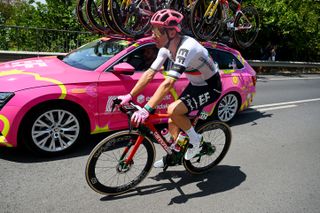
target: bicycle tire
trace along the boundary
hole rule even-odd
[[[105,0],[99,0],[98,4],[96,4],[96,1],[98,0],[86,0],[86,12],[89,22],[101,33],[106,34],[110,33],[110,30],[108,26],[104,21],[102,15],[102,9],[100,13],[99,8],[101,5],[102,7],[102,2],[100,2]]]
[[[151,18],[154,12],[154,2],[147,0],[139,0],[138,7],[130,7],[127,12],[124,7],[123,10],[120,5],[122,0],[111,0],[112,6],[111,11],[111,15],[112,19],[119,30],[124,34],[129,37],[138,37],[142,36],[151,30],[151,23],[150,25]],[[144,14],[136,11],[143,10]]]
[[[248,30],[236,30],[233,32],[233,36],[234,42],[237,46],[243,49],[249,48],[255,41],[258,35],[259,31],[260,21],[258,11],[252,6],[248,6],[244,8],[243,7],[242,13],[238,13],[234,22],[234,26],[235,28],[239,27],[242,23],[242,19],[246,17],[248,18],[253,27],[252,29]],[[246,40],[243,39],[247,38],[246,39]]]
[[[121,32],[115,24],[113,20],[112,21],[111,10],[111,2],[112,4],[111,0],[105,0],[103,1],[102,2],[102,15],[104,20],[108,26],[114,33],[119,34]]]
[[[87,14],[82,11],[87,9],[83,8],[85,7],[85,0],[78,0],[77,3],[76,8],[76,12],[77,18],[80,24],[87,30],[91,32],[96,33],[99,31],[93,27],[88,21],[88,19],[86,15]]]
[[[231,131],[228,125],[224,123],[216,121],[209,121],[196,128],[198,133],[202,134],[204,140],[203,147],[201,157],[197,156],[192,159],[188,161],[183,159],[183,164],[187,171],[191,173],[196,175],[205,173],[210,171],[214,167],[220,163],[225,156],[228,151],[231,144],[231,140],[232,136]]]
[[[125,147],[129,147],[130,150],[126,153],[129,154],[132,147],[132,142],[134,143],[136,138],[139,136],[139,132],[135,131],[124,130],[113,134],[102,140],[91,152],[86,165],[85,174],[88,185],[95,191],[101,194],[114,195],[118,195],[124,193],[138,185],[149,173],[152,167],[155,157],[155,147],[149,138],[145,137],[138,149],[133,159],[133,161],[128,168],[122,168],[120,164],[124,161],[119,160],[120,158],[125,159],[126,156],[121,156]],[[122,179],[124,183],[119,184]],[[145,158],[141,159],[145,153]],[[141,171],[137,171],[140,167]]]
[[[207,4],[206,6],[204,0],[198,0],[193,6],[191,9],[190,18],[190,22],[191,30],[193,34],[198,40],[202,41],[206,41],[214,39],[219,31],[221,26],[222,12],[221,5],[219,4],[213,16],[209,19],[203,17],[207,8]]]

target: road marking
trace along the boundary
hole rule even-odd
[[[263,108],[257,110],[262,112],[266,111],[270,111],[273,110],[284,109],[289,108],[296,107],[299,105],[291,104],[293,105],[288,105],[275,107]]]
[[[290,77],[280,78],[282,77],[276,78],[267,78],[267,80],[277,81],[290,80],[313,80],[320,79],[320,75],[319,77],[317,76],[313,77]],[[259,79],[258,77],[258,81],[264,81],[264,79]]]
[[[260,105],[252,106],[249,108],[253,109],[257,109],[267,107],[272,107],[286,105],[294,104],[303,103],[318,101],[320,101],[320,98],[316,98],[314,99],[308,99],[296,101],[287,102],[283,102],[270,104]]]
[[[302,103],[306,103],[311,102],[320,101],[320,98],[315,98],[317,99],[310,99],[295,101],[288,102],[284,102],[269,104],[260,105],[252,106],[243,112],[244,113],[251,113],[257,111],[263,112],[273,110],[284,109],[296,107],[299,106],[296,104]]]

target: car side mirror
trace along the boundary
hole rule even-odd
[[[117,64],[113,68],[113,72],[116,74],[121,74],[130,75],[134,74],[135,70],[135,68],[133,66],[126,62],[125,62]]]

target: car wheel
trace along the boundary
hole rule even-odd
[[[235,116],[238,110],[239,106],[239,100],[235,94],[231,93],[227,94],[221,98],[217,105],[216,111],[216,115],[219,120],[223,122],[228,122],[232,120]]]
[[[24,128],[24,132],[22,140],[24,140],[25,144],[29,149],[37,154],[48,156],[52,156],[59,155],[68,151],[76,145],[81,137],[84,136],[83,129],[84,123],[81,115],[70,107],[62,105],[58,107],[45,107],[38,110],[31,114],[31,115],[27,120]]]

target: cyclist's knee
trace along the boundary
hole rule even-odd
[[[188,111],[187,107],[184,104],[181,100],[178,100],[172,103],[168,106],[167,113],[168,113],[171,118],[172,116],[173,115],[183,115],[187,113]]]

